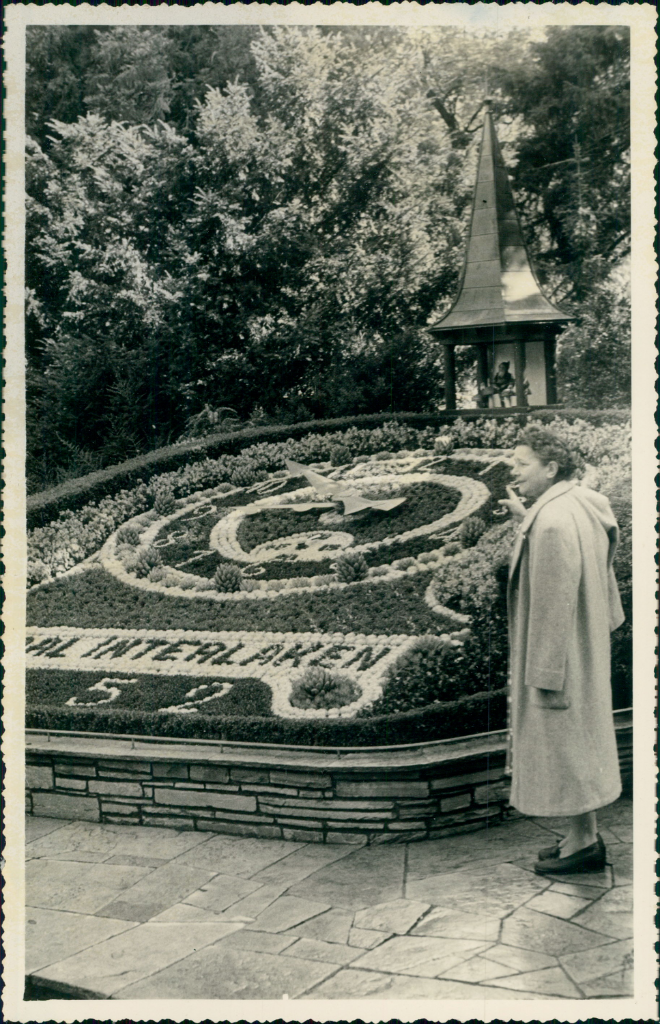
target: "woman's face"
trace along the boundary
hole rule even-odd
[[[557,464],[553,462],[544,464],[529,446],[521,445],[515,449],[512,464],[512,470],[513,484],[522,496],[536,500],[554,483],[557,472]]]

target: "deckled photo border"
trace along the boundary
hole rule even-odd
[[[5,7],[5,251],[7,262],[5,297],[4,490],[5,688],[4,692],[5,832],[4,895],[4,1016],[7,1021],[158,1020],[296,1021],[481,1020],[550,1021],[657,1019],[654,909],[655,847],[655,597],[655,297],[657,266],[654,251],[655,47],[656,5],[627,3],[395,3],[338,4],[202,3],[190,6],[160,4],[156,6],[8,3]],[[628,24],[631,33],[632,207],[633,554],[635,619],[634,662],[634,790],[635,996],[631,998],[506,1000],[488,1001],[371,1000],[221,1001],[121,1000],[24,1002],[24,818],[23,814],[25,569],[25,428],[23,319],[25,26],[63,24],[119,25],[212,24],[221,23],[280,25],[334,24],[411,26],[446,25],[498,29],[552,25]]]

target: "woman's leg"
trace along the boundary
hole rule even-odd
[[[575,816],[568,819],[568,831],[566,837],[560,842],[559,857],[567,857],[596,843],[597,839],[597,825],[596,812],[592,811],[584,814]]]

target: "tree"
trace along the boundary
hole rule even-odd
[[[517,142],[513,183],[523,211],[537,265],[560,299],[583,300],[629,252],[630,228],[629,127],[629,29],[623,25],[548,29],[547,38],[534,44],[524,63],[514,59],[500,75],[501,88],[508,98],[508,111],[524,118],[524,131]]]
[[[628,281],[628,268],[625,264],[619,273],[614,273],[588,296],[576,309],[576,320],[559,336],[558,353],[558,373],[561,399],[567,406],[601,408],[612,406],[625,406],[630,403],[631,373],[631,314]]]
[[[629,30],[624,25],[548,29],[547,37],[534,43],[526,62],[512,61],[500,77],[501,90],[508,97],[507,110],[524,118],[524,129],[515,146],[517,160],[512,176],[530,247],[542,280],[552,298],[577,319],[559,337],[558,382],[562,400],[573,405],[600,406],[627,404],[630,400],[630,309],[629,286],[630,222],[629,109]]]
[[[86,112],[84,100],[86,77],[94,62],[95,29],[87,26],[27,26],[26,31],[26,133],[43,145],[47,145],[48,123],[52,118],[71,123]]]
[[[548,285],[583,315],[562,338],[566,394],[578,395],[586,368],[608,362],[612,329],[622,352],[625,311],[609,318],[607,332],[592,330],[602,311],[599,289],[621,255],[624,214],[624,129],[600,98],[625,79],[625,39],[596,28],[578,36],[569,60],[559,36],[535,41],[522,34],[494,37],[445,30],[269,29],[234,27],[107,29],[34,36],[31,52],[28,168],[27,304],[31,471],[38,481],[123,458],[176,437],[203,407],[231,406],[245,419],[256,406],[279,418],[438,407],[443,375],[436,341],[425,330],[450,304],[462,265],[484,96],[493,93],[500,137],[513,172],[527,236]],[[575,150],[558,166],[547,167],[549,151],[579,129],[584,154],[610,124],[608,156],[590,150],[591,178],[574,208]],[[579,90],[561,77],[583,55]],[[48,72],[61,83],[60,92],[38,94]],[[584,221],[598,220],[593,232],[575,231],[576,209]]]

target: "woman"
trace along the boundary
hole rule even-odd
[[[513,458],[513,483],[521,495],[532,502],[528,510],[510,486],[508,499],[501,502],[520,523],[511,558],[508,593],[510,634],[512,805],[526,815],[569,817],[567,834],[556,846],[540,851],[535,872],[557,874],[603,869],[606,849],[597,831],[596,810],[616,800],[621,790],[610,686],[610,631],[621,624],[624,617],[611,564],[618,539],[618,528],[607,499],[575,481],[576,461],[562,441],[546,429],[529,428],[522,432]]]

